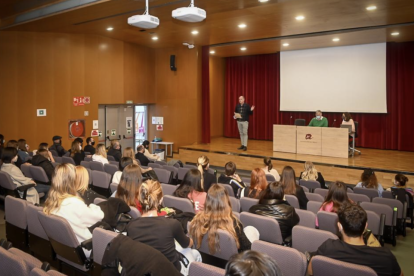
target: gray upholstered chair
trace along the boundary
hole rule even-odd
[[[260,240],[277,244],[284,244],[284,240],[283,240],[279,224],[274,218],[267,217],[246,212],[242,212],[240,215],[240,219],[244,227],[248,226],[252,226],[256,228],[260,234]]]
[[[178,175],[177,177],[179,181],[182,181],[185,175],[189,170],[189,168],[183,168],[179,167],[178,170]]]
[[[112,176],[115,175],[113,174],[119,170],[118,166],[111,164],[104,164],[104,171]]]
[[[324,202],[324,197],[318,194],[314,193],[305,192],[306,196],[310,202],[311,201]]]
[[[240,211],[240,200],[234,197],[229,197],[232,207],[233,212],[235,212],[239,213]]]
[[[339,235],[339,230],[337,224],[338,220],[338,216],[336,213],[323,211],[319,211],[317,214],[319,229],[323,230],[328,231],[336,235]]]
[[[0,187],[4,189],[5,193],[5,195],[0,195],[0,199],[5,200],[5,197],[8,195],[19,198],[26,199],[27,191],[29,189],[36,186],[34,185],[36,184],[30,184],[26,185],[18,186],[14,184],[9,174],[5,172],[1,171],[0,172]],[[39,196],[43,194],[42,192]]]
[[[184,212],[188,212],[195,213],[193,205],[189,199],[185,198],[181,198],[168,195],[165,195],[163,199],[164,206],[169,207],[174,207]]]
[[[340,261],[332,259],[327,257],[321,256],[316,256],[312,258],[312,267],[314,276],[324,276],[328,275],[343,276],[377,276],[376,272],[372,269],[366,266],[358,265],[350,263]]]
[[[165,195],[169,195],[172,196],[174,192],[177,188],[177,186],[175,185],[161,183],[161,185],[164,197]]]
[[[92,245],[93,251],[93,258],[95,265],[102,265],[102,261],[107,245],[119,234],[114,232],[105,230],[101,228],[95,228],[93,231]]]
[[[364,202],[371,202],[371,200],[368,196],[364,194],[352,193],[347,193],[349,200],[350,198],[353,202],[357,203]]]
[[[188,276],[224,276],[225,274],[225,270],[221,268],[207,264],[206,264],[199,262],[192,262],[189,268],[189,272]]]
[[[320,208],[322,204],[321,202],[313,201],[308,201],[307,206],[307,210],[312,212],[316,215],[320,209]]]
[[[62,159],[62,163],[68,163],[76,166],[76,165],[73,158],[68,156],[63,156]]]
[[[299,209],[300,207],[299,202],[296,196],[294,195],[285,195],[286,201],[293,207]]]
[[[154,168],[162,168],[163,166],[159,164],[155,163],[149,163],[148,166]]]
[[[24,164],[23,163],[20,167],[21,170],[24,175],[29,178],[33,178],[33,177],[30,170],[31,165]]]
[[[321,184],[317,181],[309,180],[300,179],[299,181],[299,185],[308,188],[311,193],[312,191],[313,193],[314,189],[321,188]]]
[[[365,188],[363,188],[355,187],[353,190],[354,193],[367,195],[371,200],[376,197],[379,197],[379,193],[377,189]]]
[[[53,260],[55,255],[51,245],[48,237],[39,220],[38,216],[39,210],[40,212],[44,209],[42,207],[31,204],[27,204],[27,207],[26,211],[27,215],[28,235],[28,239],[30,251],[37,256],[41,256],[49,260]]]
[[[231,197],[235,197],[234,192],[234,191],[231,185],[227,184],[217,183],[220,185],[224,187],[227,191],[229,196]]]
[[[320,195],[325,199],[328,194],[329,190],[328,189],[316,188],[314,191],[315,194],[319,194]]]
[[[98,171],[102,171],[102,172],[106,171],[104,169],[104,165],[100,162],[94,161],[90,161],[89,165],[91,170],[94,171],[94,170]]]
[[[90,164],[88,163],[91,161],[81,161],[80,165],[86,168],[90,168]]]
[[[338,239],[338,236],[330,232],[318,229],[314,229],[307,227],[297,225],[292,228],[292,247],[298,250],[303,253],[307,251],[310,252],[315,252],[323,242],[324,243],[328,239]]]
[[[237,250],[236,242],[231,234],[226,231],[219,229],[217,231],[218,239],[219,237],[220,250],[219,250],[213,254],[210,253],[208,245],[208,233],[205,234],[202,240],[202,243],[199,249],[200,252],[207,254],[226,261],[230,259],[230,257],[238,253],[238,248]]]
[[[298,215],[300,219],[298,225],[315,229],[316,216],[315,213],[312,212],[308,210],[295,209],[295,210]]]
[[[93,170],[92,173],[93,182],[92,185],[92,189],[98,193],[104,196],[108,197],[111,195],[109,186],[111,182],[111,175],[105,172],[101,171]]]
[[[42,167],[36,166],[30,166],[29,170],[30,170],[32,177],[32,179],[38,183],[44,183],[42,184],[49,183],[50,183],[51,180],[48,177],[46,173]]]
[[[251,206],[258,204],[258,199],[249,198],[245,197],[241,197],[243,198],[240,198],[241,211],[244,212],[248,212]]]
[[[23,250],[27,249],[28,242],[27,235],[27,213],[26,213],[28,201],[17,198],[8,195],[5,199],[5,215],[6,233],[6,237],[8,241],[12,242],[13,246]]]
[[[274,176],[270,174],[265,174],[265,175],[267,182],[272,183],[270,182],[275,182],[276,180]]]
[[[160,183],[163,183],[168,184],[168,183],[172,184],[173,177],[173,173],[170,171],[160,168],[153,168],[153,170],[157,176]]]

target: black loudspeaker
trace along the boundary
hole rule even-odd
[[[177,71],[177,69],[175,65],[175,55],[171,55],[170,58],[170,69],[173,71]]]

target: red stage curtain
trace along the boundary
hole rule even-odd
[[[209,77],[210,79],[209,72],[209,46],[203,46],[202,49],[202,143],[210,143],[210,92]]]
[[[254,114],[250,119],[249,132],[249,139],[259,139],[272,140],[272,124],[293,124],[295,119],[304,118],[308,124],[314,113],[308,112],[281,112],[279,108],[279,54],[263,55],[227,58],[226,82],[225,123],[225,136],[239,138],[237,125],[232,118],[238,95],[245,95],[247,103],[257,105]],[[383,149],[414,151],[414,42],[405,42],[403,43],[387,43],[387,50],[387,114],[352,114],[354,120],[359,122],[359,136],[356,146]],[[329,119],[329,126],[339,127],[341,120],[341,113],[323,113]]]

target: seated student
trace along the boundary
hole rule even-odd
[[[266,157],[263,161],[264,161],[265,167],[261,169],[265,172],[265,174],[273,175],[275,179],[275,181],[280,181],[280,176],[277,170],[273,168],[272,162],[271,158]]]
[[[95,142],[93,137],[88,137],[86,140],[87,145],[84,148],[84,152],[88,152],[92,155],[95,154],[95,150],[96,151],[94,147],[95,143]]]
[[[50,160],[49,151],[45,149],[39,149],[32,159],[32,165],[42,167],[48,177],[50,183],[51,180],[55,169],[51,161]]]
[[[109,162],[107,158],[107,154],[106,152],[105,145],[104,144],[98,144],[96,151],[96,152],[92,157],[92,161],[102,162],[100,163],[104,164],[108,164]]]
[[[358,205],[347,205],[343,208],[338,210],[338,227],[343,236],[342,240],[338,239],[337,240],[329,239],[324,242],[313,255],[319,255],[346,262],[370,267],[380,276],[396,276],[403,275],[402,271],[395,257],[389,249],[385,247],[370,247],[364,244],[363,234],[367,227],[367,215],[363,208]],[[313,276],[312,264],[312,260],[311,260],[308,267],[308,273]]]
[[[48,149],[51,150],[55,150],[60,158],[61,157],[66,153],[66,151],[62,146],[61,144],[63,143],[61,141],[62,137],[57,135],[55,137],[54,135],[52,139],[53,141],[53,145]]]
[[[121,146],[118,140],[112,140],[111,143],[111,145],[107,153],[107,155],[113,156],[118,163],[122,157],[121,150]]]
[[[56,215],[66,219],[72,228],[77,238],[80,243],[93,237],[92,234],[88,228],[104,218],[104,214],[99,206],[92,204],[87,206],[81,197],[79,197],[76,185],[76,173],[74,165],[67,163],[57,165],[55,174],[53,177],[52,184],[48,199],[46,200],[43,212],[48,215]],[[84,249],[85,254],[88,258],[91,252],[85,249]]]
[[[11,147],[16,149],[17,151],[18,149],[18,142],[15,140],[9,140],[6,145],[6,147]],[[20,166],[25,163],[19,155],[17,153],[17,157],[18,155],[17,161],[14,162],[14,165],[18,167],[18,168],[22,167]],[[27,162],[26,164],[28,164]]]
[[[204,205],[206,200],[207,193],[203,190],[201,182],[202,180],[200,171],[196,169],[190,169],[185,175],[181,183],[174,192],[173,195],[177,197],[184,198],[188,198],[192,203],[196,214],[204,209]]]
[[[217,231],[219,229],[227,231],[234,239],[236,243],[239,252],[251,249],[251,242],[258,239],[259,237],[257,229],[251,226],[244,228],[242,224],[233,213],[229,197],[226,189],[220,185],[216,184],[213,184],[208,191],[204,210],[195,215],[191,223],[189,232],[196,242],[197,248],[200,248],[204,235],[208,235],[208,243],[209,251],[212,255],[219,249],[219,245]]]
[[[135,154],[132,148],[133,147],[127,147],[123,150],[122,157],[128,157],[132,159],[133,163],[134,164],[139,165],[137,161],[135,159]]]
[[[285,195],[295,195],[298,199],[300,207],[300,209],[302,209],[306,210],[307,208],[307,204],[308,200],[304,191],[302,187],[296,184],[296,181],[295,172],[291,166],[285,166],[282,172],[281,179],[282,186],[284,187],[284,191]]]
[[[26,141],[25,139],[19,139],[18,142],[18,154],[20,158],[21,158],[23,162],[28,162],[30,158],[30,156],[28,152],[29,146]]]
[[[263,170],[259,168],[257,168],[251,171],[251,178],[250,187],[246,188],[245,187],[245,192],[244,196],[247,197],[251,198],[255,198],[257,199],[261,197],[264,193],[268,184]]]
[[[71,149],[69,150],[70,154],[70,157],[72,157],[76,165],[80,166],[81,161],[84,161],[85,157],[85,154],[80,143],[80,142],[75,140],[75,141],[72,142]]]
[[[115,197],[121,199],[129,205],[137,208],[139,204],[138,199],[139,188],[142,182],[142,176],[141,171],[139,166],[134,164],[128,164],[123,170],[119,184],[116,192]],[[124,164],[131,162],[125,159]]]
[[[114,183],[119,184],[123,171],[125,167],[131,164],[133,164],[133,160],[131,158],[127,157],[122,157],[120,162],[119,163],[119,171],[115,172],[112,178],[112,183]]]
[[[97,193],[91,189],[89,187],[89,174],[86,168],[82,166],[77,166],[75,167],[76,173],[75,188],[78,193],[78,194],[88,206],[93,203],[96,198],[100,198],[105,199],[107,198]]]
[[[396,174],[394,178],[392,182],[393,182],[394,187],[389,188],[386,190],[391,190],[394,188],[406,189],[405,190],[405,191],[413,196],[414,196],[414,193],[412,188],[406,187],[406,183],[408,182],[408,178],[405,175],[401,174]]]
[[[317,110],[315,114],[315,116],[310,122],[308,126],[315,127],[328,127],[328,122],[327,118],[326,118],[322,116],[322,112],[321,110]]]
[[[324,202],[322,204],[319,210],[319,211],[323,211],[337,213],[339,209],[343,207],[348,204],[353,204],[353,201],[348,198],[347,192],[347,188],[343,182],[337,181],[336,182],[330,185],[329,190]],[[316,225],[318,228],[318,220],[316,217]]]
[[[0,170],[9,174],[14,184],[18,187],[24,185],[33,184],[37,185],[31,178],[25,177],[21,171],[18,167],[14,165],[18,158],[17,149],[14,147],[5,147],[3,151],[1,159],[3,163]],[[39,195],[37,189],[32,187],[27,190],[26,200],[34,204],[39,204]],[[47,192],[48,190],[41,188],[41,192]],[[41,185],[43,186],[50,187],[45,185]]]
[[[204,191],[208,191],[208,190],[213,183],[217,183],[217,179],[215,175],[210,173],[208,170],[209,170],[209,160],[207,156],[200,156],[197,160],[197,167],[200,172],[202,175],[202,179],[201,184],[202,182],[202,187]]]
[[[282,276],[283,274],[277,264],[275,260],[271,257],[263,253],[260,253],[256,251],[247,250],[236,255],[232,256],[226,265],[225,270],[225,276],[246,276],[250,275],[259,276]]]
[[[151,154],[149,151],[149,147],[150,143],[148,140],[144,140],[146,141],[143,141],[142,146],[144,146],[145,152],[144,150],[144,155],[150,160],[155,162],[156,161],[162,161],[159,155],[155,154]]]
[[[295,211],[294,207],[290,206],[288,202],[284,200],[284,195],[283,188],[280,182],[271,182],[267,187],[261,197],[257,205],[253,205],[248,212],[260,215],[273,218],[277,220],[279,224],[283,239],[285,239],[292,235],[292,229],[295,225],[299,223],[299,217]]]
[[[381,184],[378,181],[374,171],[371,169],[365,169],[361,175],[361,177],[360,181],[355,187],[361,188],[377,189],[378,191],[379,197],[382,197],[383,188]]]
[[[323,177],[321,173],[317,171],[314,165],[311,161],[306,161],[304,165],[305,169],[305,171],[301,172],[299,179],[308,180],[318,181],[321,185],[321,188],[327,189],[324,178]]]
[[[196,250],[192,250],[193,243],[192,239],[186,236],[182,227],[178,220],[168,218],[158,215],[159,208],[161,207],[163,195],[160,183],[158,181],[148,180],[140,186],[139,197],[139,202],[142,207],[142,217],[135,219],[128,224],[127,229],[128,236],[135,240],[151,246],[162,253],[174,264],[178,271],[185,272],[189,268],[180,262],[180,252],[191,262],[195,260],[201,261],[200,253]]]
[[[33,156],[35,156],[37,154],[38,150],[43,149],[45,149],[48,153],[49,159],[51,162],[55,162],[55,160],[52,153],[49,150],[49,148],[48,143],[43,143],[45,142],[41,143],[40,143],[37,150],[33,150]]]
[[[137,148],[137,152],[135,156],[136,159],[139,160],[141,165],[144,166],[149,166],[147,165],[151,162],[144,153],[145,151],[145,149],[143,145],[139,145]]]
[[[245,191],[243,190],[247,187],[245,185],[239,176],[235,173],[236,171],[236,164],[230,161],[225,164],[225,174],[221,174],[219,178],[218,179],[218,183],[226,184],[230,184],[232,187],[236,198],[244,197],[244,195]]]

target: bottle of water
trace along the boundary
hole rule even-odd
[[[156,142],[157,137],[155,136],[154,140],[152,141]]]

